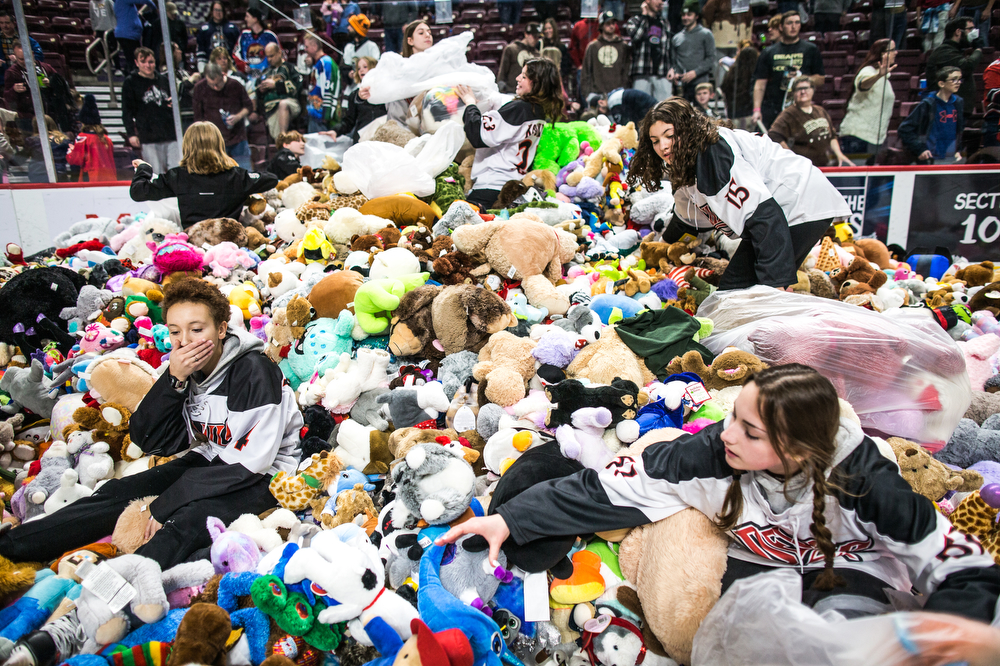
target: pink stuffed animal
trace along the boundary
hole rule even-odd
[[[82,334],[80,346],[82,352],[96,352],[98,353],[116,348],[122,346],[125,342],[123,334],[98,322],[92,322],[86,326]]]
[[[966,363],[966,368],[973,391],[983,391],[985,382],[994,374],[990,358],[1000,350],[1000,336],[993,333],[988,333],[967,342],[963,341],[957,343],[960,347]]]
[[[178,234],[168,234],[162,243],[158,245],[148,241],[147,245],[153,253],[153,263],[161,272],[165,276],[173,272],[188,271],[202,271],[204,253],[193,245],[187,242],[188,234],[180,233]]]
[[[213,542],[210,553],[211,561],[217,574],[245,572],[254,570],[261,558],[260,549],[250,536],[239,532],[228,530],[220,519],[210,516],[207,520],[207,527]]]
[[[228,278],[236,267],[242,267],[248,269],[256,265],[253,255],[239,248],[234,242],[224,241],[208,249],[203,258],[202,263],[204,267],[210,267],[214,276],[224,279]]]

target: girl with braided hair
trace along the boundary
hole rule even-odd
[[[655,105],[645,116],[639,131],[639,144],[629,169],[628,180],[633,187],[640,184],[649,192],[661,189],[664,178],[669,179],[675,198],[674,214],[663,234],[664,242],[678,241],[684,233],[696,233],[713,228],[733,239],[742,239],[720,282],[719,289],[743,289],[759,284],[785,289],[797,283],[796,270],[836,218],[847,218],[852,213],[845,200],[811,161],[766,138],[726,127],[723,123],[698,113],[685,99],[674,97]]]
[[[656,522],[692,506],[710,518],[731,538],[722,592],[738,580],[779,567],[791,568],[802,575],[802,602],[822,612],[832,608],[848,618],[892,611],[887,588],[908,595],[914,588],[927,597],[923,610],[949,613],[991,623],[1000,593],[1000,570],[975,537],[957,532],[929,500],[913,491],[894,463],[882,455],[877,444],[852,419],[841,417],[839,400],[831,383],[812,368],[792,363],[760,371],[744,386],[729,417],[692,435],[650,445],[639,455],[621,455],[600,471],[588,469],[535,485],[495,507],[491,504],[489,517],[470,519],[441,536],[440,542],[451,542],[463,534],[479,533],[490,543],[490,559],[495,562],[501,545],[522,550],[546,547],[554,537],[590,534]],[[1000,655],[1000,640],[991,633],[993,656]]]

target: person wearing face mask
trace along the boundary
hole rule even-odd
[[[663,233],[663,242],[676,242],[684,234],[712,228],[740,242],[719,285],[719,290],[744,289],[760,284],[786,290],[797,282],[796,271],[835,219],[850,217],[851,211],[844,198],[809,159],[784,148],[767,138],[721,126],[719,121],[699,113],[684,99],[675,97],[652,107],[639,129],[639,143],[628,173],[628,183],[634,187],[640,184],[648,191],[660,190],[664,179],[670,180],[675,200],[673,218]]]
[[[972,19],[974,26],[968,36],[970,43],[977,47],[988,46],[988,40],[991,29],[991,19],[995,0],[955,0],[948,13],[949,18],[962,17]]]
[[[258,514],[278,505],[268,488],[271,477],[278,472],[294,473],[300,453],[300,430],[304,424],[293,393],[276,365],[263,354],[264,343],[245,331],[228,328],[229,302],[216,287],[200,279],[188,278],[167,285],[161,305],[172,346],[168,367],[150,389],[130,419],[130,440],[147,454],[170,456],[186,451],[186,455],[133,476],[108,481],[92,494],[43,518],[23,524],[0,535],[0,554],[14,561],[47,561],[108,536],[125,508],[135,500],[156,494],[156,499],[141,507],[141,516],[147,521],[143,544],[135,553],[156,561],[163,570],[185,561],[207,557],[212,542],[205,523],[210,515],[228,523],[244,513]]]
[[[961,71],[963,81],[956,94],[962,99],[966,121],[972,113],[977,103],[976,87],[973,75],[983,56],[982,51],[977,48],[967,56],[963,53],[969,48],[977,36],[972,19],[965,17],[951,19],[946,25],[944,42],[929,55],[926,65],[926,78],[929,90],[934,91],[938,70],[946,66],[958,67]]]

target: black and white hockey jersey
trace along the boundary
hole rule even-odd
[[[914,492],[900,474],[897,465],[882,455],[877,445],[852,422],[843,418],[833,465],[839,490],[827,496],[825,515],[836,550],[835,566],[862,570],[907,593],[912,587],[929,596],[925,608],[991,621],[1000,591],[1000,570],[976,538],[960,533],[926,498]],[[601,472],[588,469],[564,478],[536,485],[498,508],[518,545],[546,536],[583,534],[635,526],[663,519],[691,506],[713,519],[719,513],[733,476],[720,436],[730,419],[691,435],[649,446],[641,455],[616,458]],[[824,557],[810,531],[812,508],[812,480],[790,487],[791,502],[784,496],[780,479],[766,472],[747,472],[740,477],[745,505],[736,525],[728,534],[733,540],[729,548],[730,557],[767,566],[816,569],[824,567]]]
[[[466,136],[476,151],[471,174],[475,189],[501,189],[508,181],[519,179],[528,171],[533,161],[545,122],[544,111],[538,106],[506,95],[496,94],[477,105],[467,105],[463,118]],[[479,107],[486,109],[485,114]]]
[[[148,454],[173,455],[194,446],[186,455],[200,455],[210,461],[210,466],[192,469],[185,473],[182,488],[170,488],[157,502],[179,505],[199,499],[231,493],[280,471],[293,473],[298,462],[303,421],[292,390],[284,381],[279,368],[262,353],[264,342],[244,331],[231,331],[224,341],[224,353],[210,376],[199,378],[199,372],[191,376],[186,392],[179,392],[172,388],[168,372],[164,372],[143,399],[130,421],[131,440]],[[160,514],[172,513],[161,505]]]

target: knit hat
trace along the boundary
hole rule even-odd
[[[78,115],[80,122],[84,125],[98,125],[102,124],[101,116],[97,105],[95,95],[88,93],[83,96],[83,105]]]
[[[167,642],[152,641],[131,647],[120,645],[113,649],[110,655],[112,664],[116,666],[164,666],[168,659],[173,645]]]
[[[417,640],[417,650],[422,664],[433,664],[437,666],[472,666],[474,657],[468,638],[458,629],[448,629],[434,634],[425,623],[418,619],[411,619],[411,629]]]
[[[363,14],[357,14],[350,17],[348,20],[349,25],[362,37],[366,37],[371,25],[371,23],[367,16]]]
[[[689,12],[701,16],[701,11],[700,6],[698,0],[687,0],[683,5],[683,12]]]

